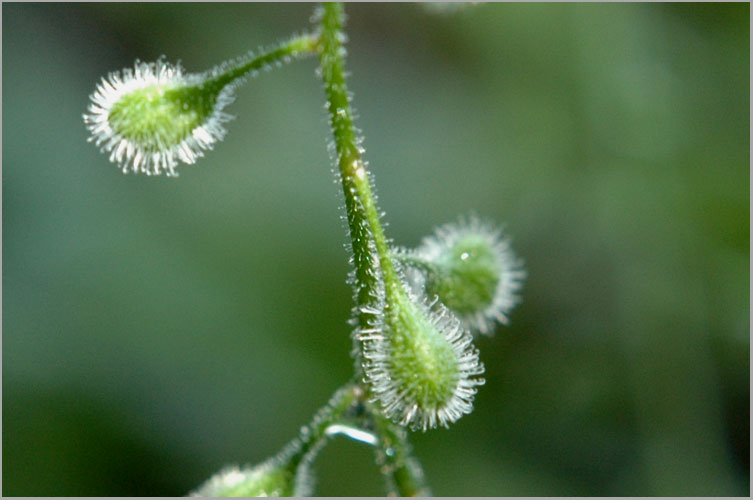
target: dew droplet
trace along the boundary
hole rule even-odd
[[[345,425],[337,424],[329,426],[324,433],[329,437],[337,435],[342,435],[356,441],[373,446],[377,444],[377,437],[373,434],[357,428]]]

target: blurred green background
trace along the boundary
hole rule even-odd
[[[503,223],[528,271],[523,304],[514,311],[510,326],[476,342],[488,370],[473,411],[450,429],[414,434],[412,440],[435,494],[444,496],[573,495],[749,495],[749,4],[482,4],[453,10],[408,4],[349,4],[349,80],[390,236],[399,245],[414,246],[436,226],[471,212]],[[81,118],[95,85],[104,74],[163,54],[194,72],[308,28],[311,4],[3,4],[2,159],[3,307],[2,494],[7,495],[183,495],[228,463],[256,463],[280,449],[352,373],[348,320],[351,305],[342,201],[325,148],[329,135],[314,58],[300,61],[248,82],[238,93],[227,139],[196,165],[180,167],[180,179],[124,176],[90,143]],[[383,495],[382,481],[365,446],[338,437],[325,448],[316,463],[319,495]]]

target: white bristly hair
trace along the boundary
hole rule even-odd
[[[485,240],[494,254],[500,273],[492,302],[484,309],[465,314],[456,313],[464,326],[472,331],[476,331],[487,335],[493,334],[495,323],[508,324],[510,311],[521,301],[518,293],[526,276],[522,261],[516,257],[511,248],[510,241],[502,235],[502,231],[474,216],[462,218],[456,223],[449,223],[437,228],[434,234],[424,238],[421,244],[415,251],[416,255],[429,262],[437,261],[443,253],[451,251],[453,247],[464,239],[470,236]],[[414,271],[410,275],[414,280],[419,277]]]
[[[207,78],[212,76],[212,72],[201,74],[185,74],[181,65],[173,65],[161,59],[151,63],[136,61],[134,67],[111,73],[100,82],[90,98],[91,102],[83,118],[91,136],[88,140],[95,143],[104,152],[108,152],[110,161],[117,163],[124,173],[131,172],[157,176],[164,172],[169,176],[177,176],[176,168],[178,160],[191,165],[225,136],[226,131],[222,124],[233,117],[223,112],[224,107],[233,102],[234,85],[228,85],[218,93],[212,112],[203,122],[188,133],[177,144],[168,144],[156,137],[157,144],[147,144],[128,137],[111,125],[109,118],[113,106],[124,96],[134,91],[157,85],[172,89],[183,86],[200,86]]]
[[[443,402],[431,407],[424,407],[413,396],[418,389],[413,381],[394,373],[390,362],[394,354],[390,339],[395,333],[384,322],[384,314],[380,315],[381,321],[367,329],[357,329],[357,337],[362,347],[362,365],[364,369],[365,379],[371,390],[374,402],[378,402],[386,416],[396,422],[413,430],[426,430],[440,426],[447,427],[465,414],[469,414],[473,408],[472,402],[477,391],[476,387],[485,384],[484,379],[476,377],[484,373],[484,367],[479,358],[479,353],[472,343],[472,335],[461,327],[459,320],[445,307],[435,301],[427,304],[412,294],[405,286],[405,292],[418,313],[424,315],[439,336],[450,345],[457,363],[457,379],[452,393]]]

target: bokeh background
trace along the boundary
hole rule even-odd
[[[414,434],[412,440],[436,495],[749,495],[749,4],[729,4],[483,4],[458,8],[403,4],[348,4],[350,84],[389,232],[395,243],[413,247],[436,226],[472,212],[503,224],[529,271],[523,298],[509,326],[477,342],[488,371],[473,412],[449,429]],[[314,59],[300,61],[250,81],[239,91],[227,139],[196,165],[181,167],[179,179],[124,176],[89,142],[81,117],[96,83],[105,73],[164,55],[195,72],[308,28],[312,4],[3,4],[2,297],[2,494],[7,495],[183,495],[228,463],[255,463],[278,451],[352,373],[348,320],[351,303],[341,197],[325,150],[329,135]],[[326,446],[315,465],[319,495],[383,495],[382,482],[368,448],[339,437]]]

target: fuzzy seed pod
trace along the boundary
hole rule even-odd
[[[235,467],[229,467],[209,479],[190,495],[196,497],[276,497],[309,496],[312,491],[311,485],[312,483],[307,465],[300,465],[294,473],[290,466],[278,458],[273,458],[257,466],[241,468]]]
[[[182,68],[161,59],[153,63],[136,62],[133,69],[127,68],[103,78],[92,95],[88,111],[83,117],[86,125],[92,135],[89,140],[110,154],[109,160],[118,164],[124,173],[130,171],[153,175],[165,174],[176,177],[178,160],[191,165],[226,134],[223,124],[232,118],[221,110],[233,101],[234,84],[220,83],[212,78],[218,71],[201,74],[185,74]]]
[[[472,344],[471,335],[462,329],[457,319],[444,307],[438,304],[427,304],[415,297],[400,283],[386,293],[382,318],[379,325],[361,333],[358,338],[362,343],[362,358],[366,381],[386,416],[396,422],[412,429],[426,430],[440,425],[445,427],[471,411],[476,388],[485,381],[477,376],[484,372],[478,351]]]
[[[316,38],[310,35],[301,35],[270,48],[225,62],[202,74],[186,74],[180,65],[172,65],[161,58],[153,63],[136,62],[133,68],[127,68],[104,77],[90,97],[91,102],[83,119],[92,136],[88,139],[110,155],[110,161],[118,164],[124,173],[129,171],[153,175],[177,176],[175,169],[179,161],[191,165],[225,136],[226,131],[223,124],[233,118],[222,110],[234,100],[233,92],[247,77],[256,75],[261,70],[271,68],[315,52]]]
[[[426,237],[416,250],[402,255],[414,268],[411,276],[415,282],[422,283],[428,297],[436,297],[460,319],[464,327],[472,331],[491,335],[496,323],[506,324],[511,310],[520,300],[518,292],[526,275],[520,260],[516,258],[510,247],[509,241],[502,236],[501,231],[472,217],[453,224],[447,224],[438,228],[432,236]]]

